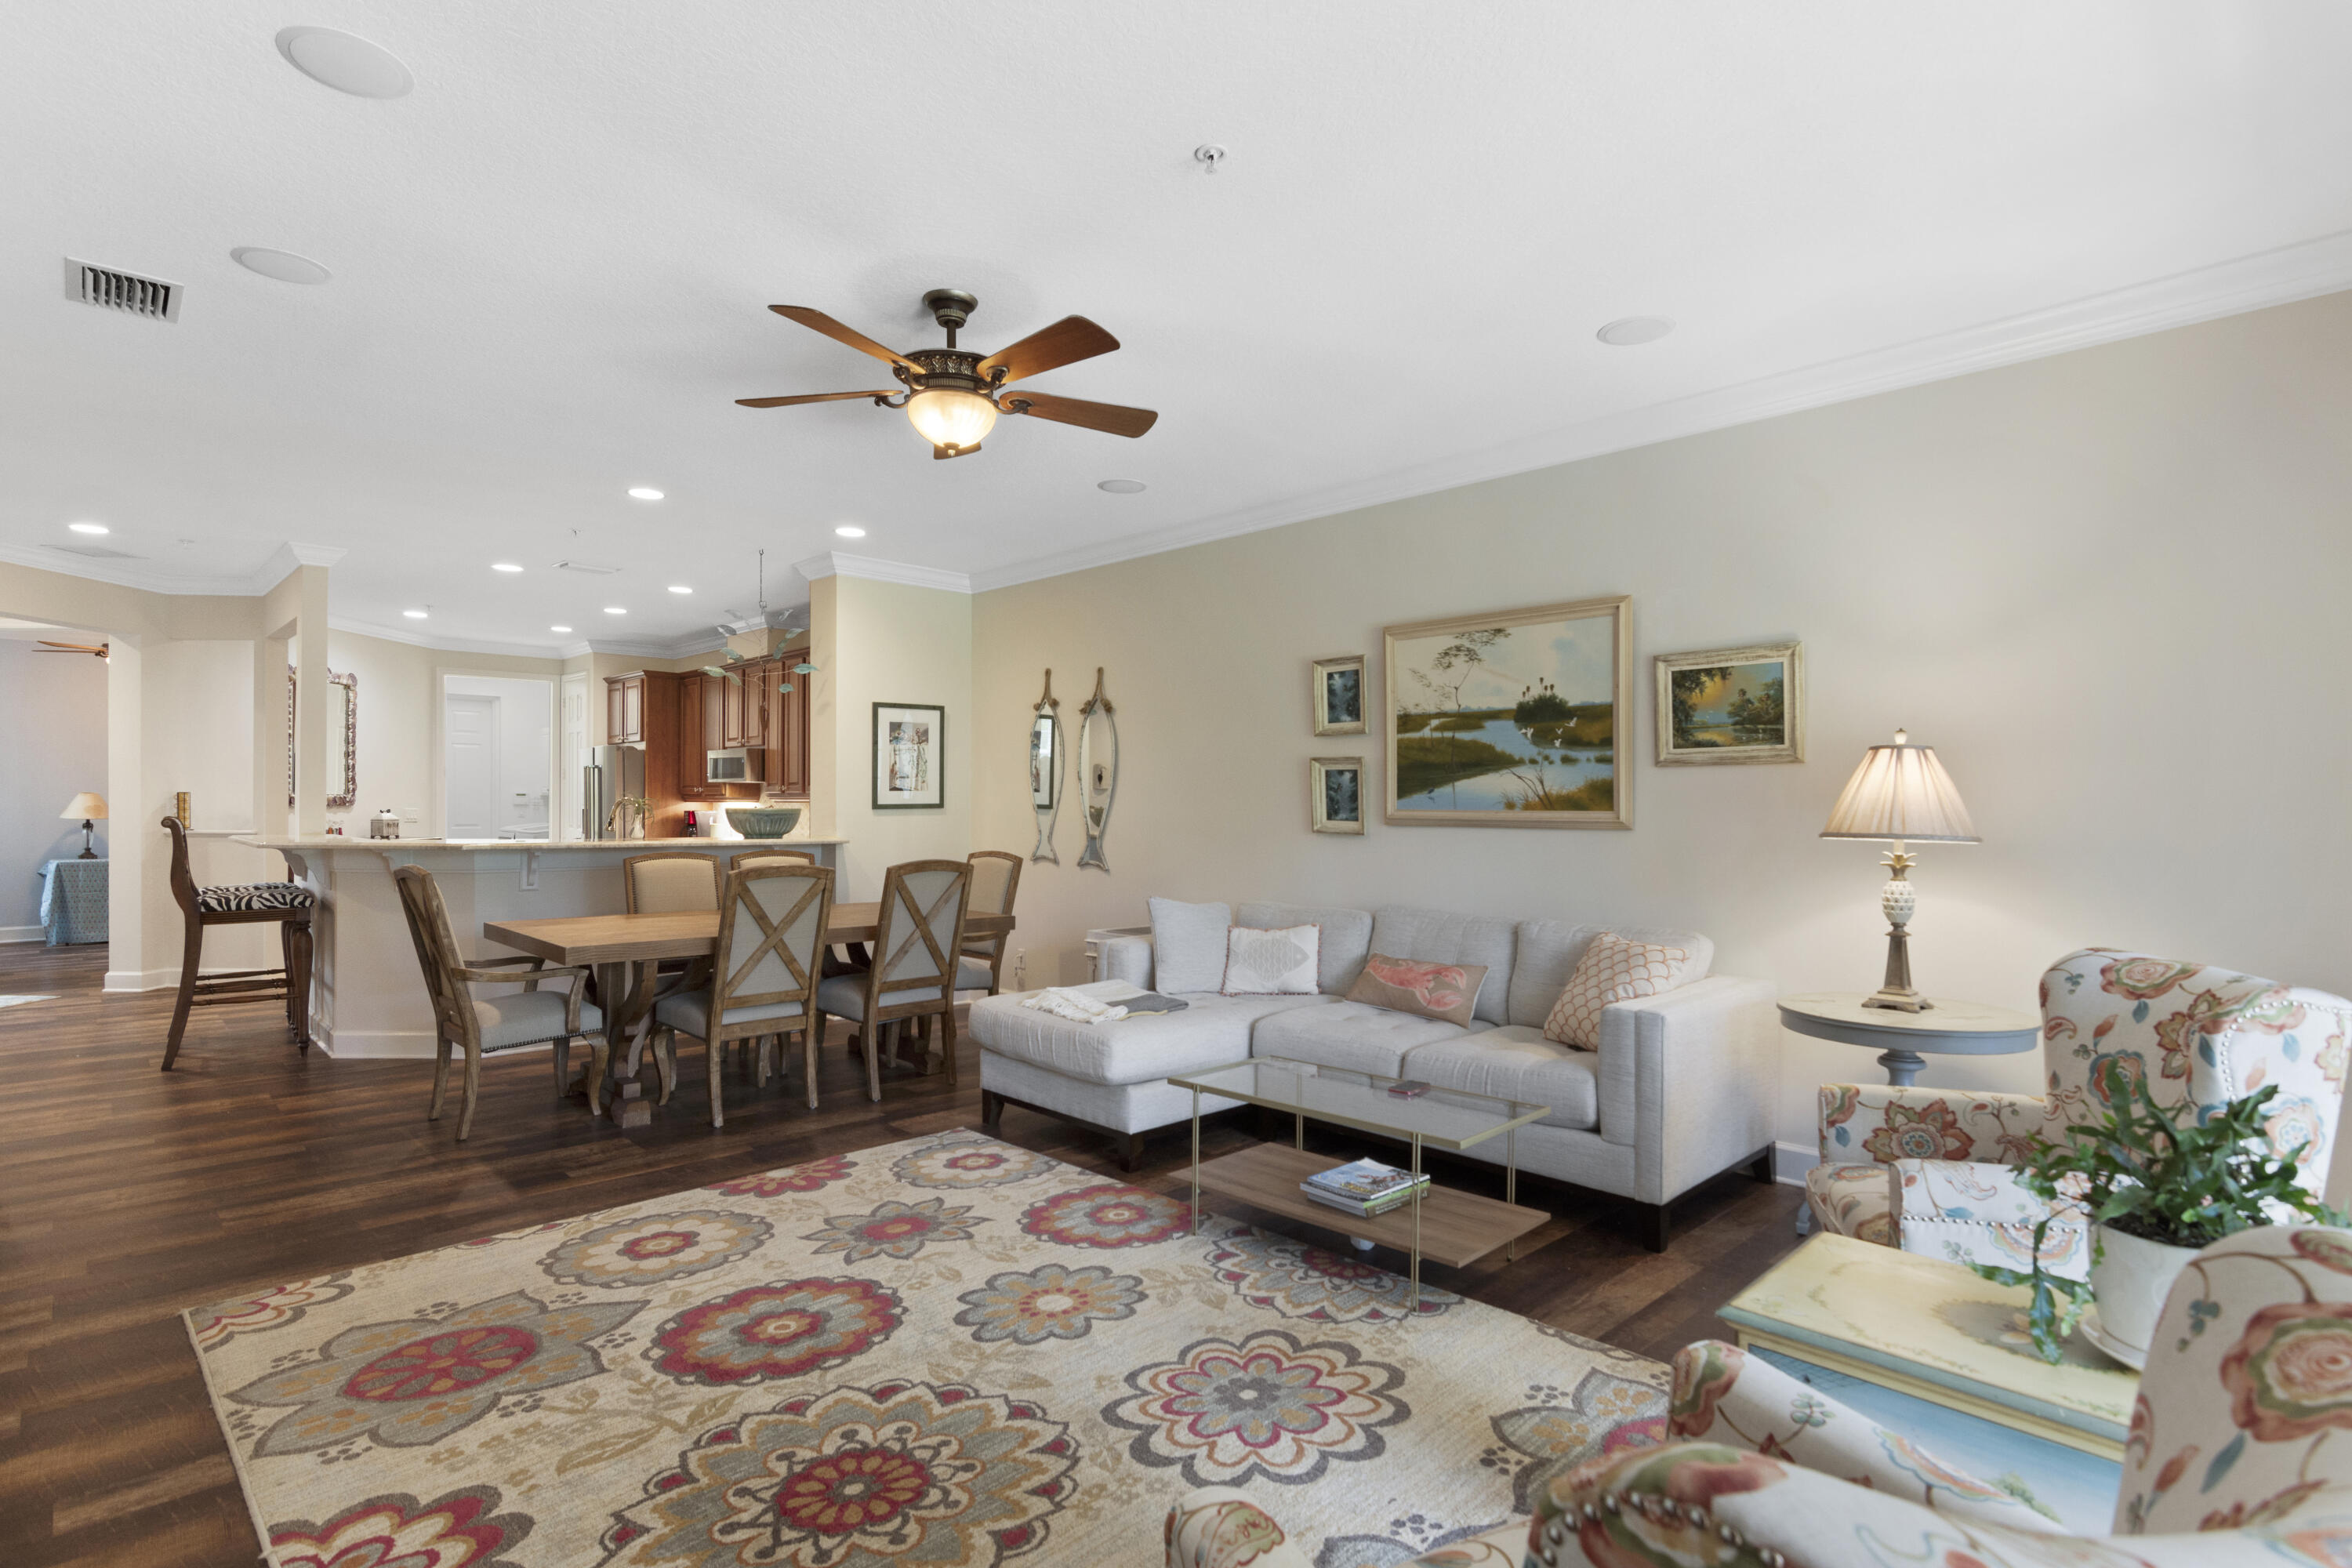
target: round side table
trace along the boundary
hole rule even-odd
[[[1778,1005],[1784,1026],[1800,1034],[1857,1046],[1882,1047],[1877,1059],[1892,1086],[1911,1087],[1926,1063],[1920,1052],[1972,1056],[2011,1054],[2033,1048],[2040,1040],[2042,1020],[2034,1015],[1973,1002],[1932,998],[1930,1009],[1918,1013],[1863,1006],[1866,993],[1807,994],[1781,998]]]

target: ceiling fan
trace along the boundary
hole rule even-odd
[[[102,643],[98,645],[86,645],[55,642],[45,639],[36,639],[38,644],[34,652],[83,653],[93,655],[103,661],[110,658],[110,645]]]
[[[885,407],[904,407],[918,432],[932,444],[934,459],[952,458],[978,451],[1000,414],[1024,415],[1129,437],[1139,437],[1157,422],[1155,411],[1004,388],[1011,383],[1118,349],[1119,342],[1087,318],[1071,315],[986,357],[957,347],[957,334],[977,305],[976,297],[960,289],[932,289],[922,300],[948,337],[946,347],[898,353],[812,308],[772,304],[770,310],[890,364],[903,391],[874,390],[736,400],[743,406],[762,408],[865,398]]]

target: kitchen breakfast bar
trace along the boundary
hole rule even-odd
[[[415,864],[433,873],[461,943],[477,956],[509,956],[511,952],[481,936],[484,925],[622,913],[625,908],[622,865],[633,854],[685,851],[725,858],[748,848],[769,847],[803,851],[838,871],[844,838],[799,835],[774,840],[677,838],[569,842],[485,840],[375,839],[338,836],[242,837],[239,842],[283,855],[297,878],[317,892],[310,1016],[313,1040],[332,1058],[432,1058],[436,1026],[392,873],[395,867]]]

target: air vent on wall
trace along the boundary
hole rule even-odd
[[[593,575],[618,574],[624,568],[614,565],[574,560],[564,560],[555,563],[556,569]]]
[[[65,297],[93,306],[165,321],[177,321],[183,291],[182,286],[67,258],[63,261]]]

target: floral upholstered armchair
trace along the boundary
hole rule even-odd
[[[1731,1345],[1704,1341],[1677,1355],[1669,1443],[1605,1457],[1562,1475],[1541,1494],[1533,1518],[1414,1560],[1424,1568],[2344,1568],[2352,1563],[2352,1442],[2335,1434],[2352,1427],[2352,1231],[2275,1226],[2224,1238],[2193,1258],[2169,1294],[2132,1417],[2112,1535],[2076,1537],[2002,1489],[1974,1478]],[[1166,1568],[1308,1568],[1311,1556],[1245,1493],[1213,1488],[1182,1499],[1167,1518]]]
[[[2158,1105],[2215,1108],[2273,1082],[2280,1087],[2266,1131],[2282,1156],[2302,1144],[2303,1184],[2316,1193],[2324,1182],[2342,1099],[2352,1006],[2342,998],[2209,966],[2095,948],[2073,952],[2051,966],[2040,983],[2047,1091],[2042,1097],[1855,1084],[1823,1085],[1820,1092],[1820,1163],[1808,1175],[1808,1201],[1816,1221],[1827,1230],[1961,1262],[2028,1268],[2033,1230],[2050,1206],[2018,1184],[2013,1172],[2036,1132],[2056,1140],[2063,1126],[2096,1121],[2123,1077],[2147,1082]],[[2042,1246],[2043,1268],[2061,1277],[2083,1279],[2089,1268],[2089,1233],[2080,1209],[2063,1201]]]

